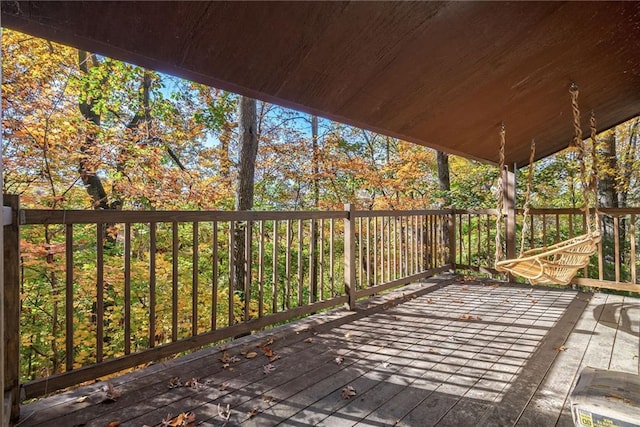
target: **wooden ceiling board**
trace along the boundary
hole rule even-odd
[[[506,155],[508,164],[527,165],[530,140],[535,137],[539,159],[567,146],[573,135],[569,90],[571,82],[579,84],[585,136],[591,109],[596,113],[600,129],[609,128],[640,113],[640,2],[241,2],[104,2],[76,1],[60,2],[2,1],[2,23],[7,27],[252,97],[279,104],[485,162],[497,163],[498,125],[504,120],[508,137]]]

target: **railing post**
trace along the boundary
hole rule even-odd
[[[515,207],[516,196],[515,173],[509,170],[505,167],[503,171],[503,179],[506,184],[504,187],[504,207],[506,211],[506,230],[505,234],[506,254],[506,258],[511,259],[515,258],[516,254],[516,205]]]
[[[455,211],[451,210],[447,218],[448,231],[449,249],[447,263],[451,264],[451,268],[454,272],[456,269],[456,230]]]
[[[11,421],[17,421],[20,409],[19,404],[20,395],[19,372],[19,351],[20,297],[19,264],[20,260],[19,235],[19,197],[15,195],[8,195],[3,195],[4,205],[10,209],[10,223],[7,219],[3,220],[3,232],[4,270],[3,274],[4,286],[4,381],[5,387],[3,405],[9,398],[11,402]]]
[[[349,309],[351,310],[355,310],[356,297],[356,270],[355,225],[355,207],[351,204],[345,204],[344,206],[347,216],[344,221],[344,263],[345,285],[347,294]]]

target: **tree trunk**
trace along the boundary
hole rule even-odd
[[[85,187],[93,202],[94,209],[108,209],[109,207],[107,196],[101,181],[94,170],[88,157],[84,157],[80,160],[79,169],[80,176]],[[87,97],[79,102],[79,108],[84,118],[90,122],[96,127],[100,127],[100,116],[93,110],[97,100]],[[98,61],[96,55],[89,55],[86,51],[78,50],[79,68],[82,74],[86,75],[89,71],[89,60],[94,67]],[[87,134],[84,144],[81,149],[83,153],[87,153],[96,143],[96,135],[93,130]]]
[[[449,208],[451,204],[450,189],[450,180],[449,159],[448,154],[437,150],[437,152],[438,182],[442,200],[440,203],[440,208]],[[442,221],[442,248],[450,248],[449,230],[448,221]],[[428,254],[428,251],[424,252]],[[427,265],[431,265],[428,262]]]
[[[240,97],[238,107],[238,127],[240,154],[236,192],[236,211],[250,210],[253,208],[255,171],[255,163],[257,155],[258,145],[256,100],[245,97]],[[250,260],[247,259],[246,252],[247,247],[245,242],[246,234],[251,232],[251,223],[236,222],[234,233],[235,284],[236,290],[235,294],[239,296],[244,302],[244,320],[248,320],[248,293],[250,289]]]

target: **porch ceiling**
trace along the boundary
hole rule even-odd
[[[526,165],[530,140],[535,137],[539,159],[566,147],[573,136],[568,88],[573,80],[580,86],[583,117],[595,110],[601,129],[610,127],[640,113],[640,2],[179,2],[2,2],[2,25],[28,33],[218,87],[383,133],[466,157],[497,163],[498,124],[504,120],[508,134],[506,157],[508,164]]]

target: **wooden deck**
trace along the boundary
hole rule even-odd
[[[336,310],[232,342],[225,351],[238,359],[222,363],[224,353],[218,348],[205,349],[191,355],[156,364],[109,381],[121,396],[114,402],[105,402],[105,382],[99,382],[23,406],[19,426],[104,426],[115,420],[129,426],[158,425],[165,419],[192,410],[198,425],[371,426],[443,426],[572,425],[567,397],[581,367],[590,366],[638,373],[640,299],[612,295],[579,293],[575,291],[500,285],[444,278],[416,284],[362,303],[357,312]],[[170,379],[178,377],[184,386],[189,380],[193,386],[170,387]],[[270,361],[266,355],[270,349],[277,355]],[[223,419],[228,404],[229,420]]]

